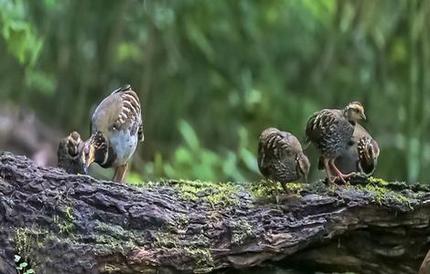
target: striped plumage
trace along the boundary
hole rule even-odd
[[[344,174],[357,173],[362,174],[366,176],[371,176],[374,172],[376,168],[377,162],[378,157],[380,152],[379,146],[375,139],[374,140],[364,127],[357,123],[351,140],[348,145],[347,149],[344,151],[336,158],[335,163],[336,167]],[[323,169],[322,156],[319,163],[319,169]]]
[[[105,168],[113,167],[116,169],[113,180],[122,182],[126,171],[128,162],[135,151],[139,141],[143,141],[144,137],[140,102],[136,93],[132,90],[130,84],[114,91],[100,103],[93,113],[91,121],[91,137],[86,141],[83,156],[87,168],[93,161]]]
[[[375,139],[373,139],[370,135],[361,125],[357,124],[356,129],[357,135],[359,139],[357,143],[357,151],[359,160],[358,162],[359,172],[363,173],[368,176],[371,176],[374,172],[376,168],[378,158],[380,153],[380,149],[378,144]]]
[[[280,182],[285,189],[285,183],[301,179],[306,180],[309,171],[310,165],[308,158],[303,152],[301,144],[295,136],[288,132],[281,131],[275,128],[268,128],[263,131],[259,137],[258,152],[258,166],[260,171],[265,178],[275,181]]]
[[[82,151],[83,142],[79,134],[75,130],[65,138],[61,139],[57,150],[57,156],[58,164],[57,162],[58,167],[63,168],[67,172],[73,174],[84,173],[84,170],[80,155]]]
[[[308,141],[313,142],[320,152],[323,159],[323,164],[329,180],[333,183],[334,177],[332,171],[342,180],[346,177],[343,173],[339,171],[334,162],[336,158],[348,149],[348,145],[352,138],[357,121],[361,119],[365,119],[364,109],[360,102],[350,102],[343,110],[335,109],[324,109],[313,114],[308,121],[306,128],[306,134]]]

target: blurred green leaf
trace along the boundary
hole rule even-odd
[[[55,84],[55,79],[53,76],[38,70],[30,69],[26,71],[26,75],[25,82],[28,87],[33,89],[45,95],[53,95],[56,83]]]
[[[195,151],[199,150],[200,145],[199,142],[198,138],[194,130],[190,125],[189,123],[183,120],[182,119],[179,123],[179,130],[185,142],[191,150],[195,150]]]
[[[290,1],[136,1],[132,0],[116,1],[0,0],[0,101],[16,103],[20,108],[34,110],[43,121],[64,133],[74,129],[87,134],[92,109],[112,90],[129,82],[138,93],[143,107],[146,134],[145,147],[133,165],[144,179],[166,177],[223,180],[252,180],[260,178],[255,159],[258,136],[264,128],[273,126],[291,132],[303,141],[306,121],[312,113],[323,108],[341,108],[350,100],[360,100],[364,104],[369,121],[364,125],[379,142],[382,150],[376,175],[391,178],[428,181],[430,158],[425,152],[430,145],[430,111],[426,105],[430,98],[430,82],[427,76],[430,64],[430,40],[426,28],[430,6],[427,1],[388,0],[374,1],[316,0]],[[318,156],[312,146],[306,151],[314,166]],[[312,168],[311,180],[324,175]]]

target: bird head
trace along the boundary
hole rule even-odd
[[[354,124],[360,120],[366,120],[366,115],[365,117],[364,109],[363,105],[359,102],[358,101],[354,101],[350,103],[345,107],[344,112],[345,117],[347,118],[349,122],[354,123]]]
[[[108,157],[108,147],[107,140],[103,134],[99,130],[89,138],[85,143],[82,152],[82,161],[84,168],[85,173],[89,172],[88,171],[88,167],[94,162],[101,164],[103,164],[107,161]]]
[[[83,148],[83,142],[79,134],[75,131],[74,131],[60,141],[57,151],[57,157],[58,161],[57,163],[58,167],[63,168],[67,172],[73,174],[80,173],[84,173],[83,166],[80,156]]]
[[[67,148],[67,152],[70,156],[72,158],[76,158],[79,154],[79,147],[82,142],[79,132],[74,131],[70,133],[66,140],[67,140],[66,144]]]
[[[309,160],[307,156],[303,153],[299,153],[297,156],[296,160],[297,162],[297,170],[304,182],[307,183],[310,166],[311,165]]]

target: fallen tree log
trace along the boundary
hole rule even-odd
[[[229,269],[258,267],[276,265],[280,267],[324,271],[351,271],[361,273],[416,273],[429,247],[430,188],[425,185],[410,185],[373,179],[365,181],[358,180],[355,185],[325,187],[321,182],[308,185],[289,184],[299,195],[287,197],[276,205],[270,195],[270,188],[263,183],[237,185],[169,180],[132,186],[96,180],[88,176],[66,174],[61,169],[36,167],[30,159],[3,152],[0,156],[0,247],[0,273],[17,273],[15,259],[39,273],[160,273],[225,271]]]

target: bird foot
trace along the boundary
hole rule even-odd
[[[279,204],[277,205],[286,204],[290,205],[295,203],[299,201],[301,197],[299,194],[291,193],[289,194],[285,194],[280,196],[279,199]]]
[[[329,163],[331,169],[336,175],[334,181],[339,180],[343,183],[341,184],[346,184],[348,179],[352,176],[355,175],[355,172],[347,173],[349,174],[344,174],[338,169],[334,163],[334,160],[330,160]]]

